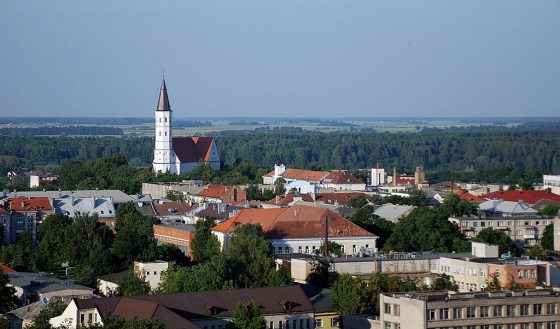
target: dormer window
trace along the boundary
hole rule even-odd
[[[218,307],[217,306],[208,304],[209,305],[206,305],[205,309],[210,316],[217,315],[218,311]]]
[[[280,301],[280,303],[284,311],[288,311],[292,310],[293,306],[293,303],[287,300],[284,300],[284,299]]]

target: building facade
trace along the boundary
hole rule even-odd
[[[560,317],[558,311],[560,300],[560,292],[551,290],[528,290],[516,292],[456,293],[412,293],[380,294],[380,320],[382,328],[393,329],[452,328],[471,329],[557,329],[560,324]]]

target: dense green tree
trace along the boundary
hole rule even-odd
[[[453,278],[446,274],[438,274],[434,280],[433,282],[432,289],[435,290],[447,290],[458,291],[458,285],[454,282]]]
[[[123,279],[119,282],[118,287],[116,291],[116,295],[123,296],[137,296],[146,295],[150,293],[150,287],[149,283],[145,281],[143,275],[137,272],[133,269],[129,269]]]
[[[68,305],[59,298],[57,297],[52,297],[49,302],[39,313],[34,319],[32,325],[24,327],[27,329],[53,329],[49,322],[51,318],[61,315]]]
[[[408,201],[410,202],[407,204],[414,206],[426,206],[427,204],[427,197],[424,191],[417,189],[413,189],[409,194]]]
[[[12,286],[8,286],[9,280],[9,276],[0,270],[0,314],[5,313],[15,308],[18,302],[18,298],[15,295],[16,291]]]
[[[268,281],[267,287],[268,286],[274,286],[272,287],[282,286],[293,285],[294,281],[286,267],[282,266],[279,266],[277,270],[273,272],[273,273],[271,277]]]
[[[34,262],[33,233],[31,229],[27,228],[22,231],[18,237],[15,245],[5,246],[0,246],[0,262],[7,264],[16,271],[33,271]]]
[[[496,230],[490,227],[488,227],[481,230],[476,236],[475,241],[482,242],[489,244],[496,245],[499,247],[499,252],[500,254],[504,253],[508,251],[513,252],[517,252],[513,242],[509,236],[504,232]]]
[[[372,292],[361,279],[353,277],[345,273],[339,276],[332,286],[332,293],[333,305],[339,314],[356,313],[364,314],[373,313],[374,309],[373,298]]]
[[[331,270],[332,259],[328,258],[318,258],[313,261],[312,269],[309,273],[306,278],[306,283],[316,286],[326,288],[330,288],[337,278],[339,274],[336,272]]]
[[[450,194],[444,201],[441,205],[436,206],[436,210],[440,213],[448,217],[456,216],[471,215],[476,214],[478,207],[477,205],[461,198],[455,194]]]
[[[156,243],[153,238],[153,226],[156,222],[155,218],[150,216],[145,216],[136,210],[133,203],[120,204],[116,215],[115,227],[117,234],[111,246],[113,256],[117,259],[121,265],[121,269],[129,267],[135,260],[150,261],[155,261],[158,255],[155,247]]]
[[[191,242],[191,248],[194,261],[199,263],[203,263],[208,261],[214,256],[220,253],[220,243],[216,236],[212,233],[212,229],[215,225],[213,219],[205,219],[199,220],[196,224],[196,232],[195,236]]]
[[[500,271],[495,271],[497,272],[491,273],[488,275],[488,279],[486,281],[486,286],[485,291],[500,291],[502,288],[499,281]]]
[[[381,218],[374,214],[374,208],[370,206],[366,206],[361,208],[352,215],[349,220],[367,231],[375,234],[378,236],[377,247],[380,248],[384,246],[386,240],[389,238],[393,231],[395,224],[391,222]]]
[[[533,246],[525,251],[525,255],[529,257],[530,259],[545,260],[546,258],[545,252],[543,248],[540,246]]]
[[[54,272],[60,269],[62,264],[65,260],[63,250],[64,252],[65,240],[60,237],[64,235],[64,231],[72,224],[72,220],[67,216],[60,214],[51,214],[43,221],[39,228],[39,233],[40,241],[35,253],[35,263],[37,268],[43,271]]]
[[[547,225],[543,231],[541,239],[541,247],[546,250],[553,250],[554,248],[554,230],[553,223]]]
[[[281,177],[280,177],[276,179],[274,183],[275,188],[274,189],[274,194],[277,195],[281,195],[285,193],[286,191],[285,185],[286,183],[285,179]]]
[[[465,251],[468,247],[465,238],[460,232],[458,227],[448,221],[447,216],[433,209],[425,207],[420,207],[415,209],[407,216],[399,221],[394,227],[393,233],[387,240],[383,249],[389,251],[436,251],[440,252]]]
[[[226,253],[226,258],[229,270],[235,287],[239,288],[256,287],[266,286],[270,280],[274,277],[275,271],[275,262],[272,247],[269,242],[265,239],[262,227],[258,224],[249,224],[239,225],[234,231]]]
[[[369,202],[365,195],[359,194],[361,195],[354,196],[349,199],[347,203],[347,206],[353,208],[359,209],[367,205]]]
[[[183,267],[172,264],[162,275],[162,281],[158,289],[160,292],[171,293],[177,292],[196,291],[216,290],[232,288],[234,283],[226,277],[226,265],[224,256],[221,254],[214,256],[211,260],[204,263],[198,264],[191,267]]]
[[[260,311],[260,307],[253,299],[248,302],[244,303],[238,303],[235,308],[231,321],[230,328],[235,329],[262,329],[266,328],[266,324],[265,320]]]
[[[8,318],[4,317],[5,316],[0,315],[0,329],[12,329],[12,327]]]
[[[552,204],[544,206],[539,212],[539,216],[540,215],[544,217],[552,218],[558,216],[560,208],[560,207],[556,205],[555,205]]]

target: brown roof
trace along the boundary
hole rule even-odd
[[[191,137],[173,137],[172,140],[173,150],[181,163],[197,162],[202,160],[204,161],[208,161],[210,153],[213,143],[213,137],[203,137],[193,136]]]
[[[190,206],[188,203],[180,202],[170,201],[162,204],[156,203],[154,203],[154,207],[157,215],[179,214],[183,214],[190,210],[194,206]],[[169,209],[174,209],[175,211],[170,212]]]
[[[540,200],[534,204],[533,204],[532,208],[537,209],[535,210],[540,210],[546,206],[549,205],[553,205],[560,206],[560,200],[553,200],[547,199],[543,199],[541,200]]]
[[[79,309],[86,309],[97,308],[102,316],[110,315],[116,318],[132,320],[133,319],[137,320],[152,319],[156,320],[167,328],[188,329],[200,328],[181,316],[157,302],[153,302],[140,299],[137,297],[111,297],[109,298],[79,299],[74,299]]]
[[[324,178],[324,182],[332,184],[366,184],[352,175],[344,171],[334,171],[330,173]]]
[[[278,198],[274,198],[263,203],[274,205],[283,206],[287,206],[292,202],[293,202],[295,195],[293,194],[289,194],[287,195],[283,195]],[[301,197],[302,200],[308,202],[314,202],[313,197],[309,194],[302,194]]]
[[[198,193],[197,192],[197,196],[201,196],[215,198],[221,198],[225,196],[227,192],[235,187],[231,186],[214,184],[210,184],[205,188]]]
[[[231,233],[237,226],[247,223],[257,223],[261,225],[267,238],[299,238],[322,237],[324,234],[324,221],[327,216],[329,220],[329,236],[334,237],[353,237],[360,236],[375,237],[375,234],[370,233],[353,223],[343,217],[328,209],[301,205],[297,205],[290,208],[276,208],[268,209],[264,208],[250,209],[244,209],[225,222],[214,227],[213,231],[225,233]]]
[[[283,178],[297,180],[319,181],[325,178],[330,173],[323,171],[315,171],[299,169],[291,168],[288,169],[281,175]]]
[[[457,190],[459,191],[454,191],[454,194],[458,195],[460,198],[471,202],[480,203],[487,201],[486,199],[476,196],[472,194],[465,190]]]
[[[348,202],[351,198],[363,195],[364,196],[369,200],[372,198],[366,194],[357,192],[344,192],[342,193],[320,193],[316,195],[317,200],[320,201],[324,202],[326,204],[333,204],[337,202],[340,204],[344,205],[348,203]]]
[[[99,279],[105,281],[118,284],[119,283],[122,281],[128,272],[128,270],[125,270],[125,271],[114,273],[103,275],[99,277]]]
[[[192,292],[125,297],[96,298],[92,299],[74,299],[79,309],[86,309],[97,308],[103,316],[110,314],[116,317],[128,319],[155,319],[169,328],[198,328],[188,320],[211,318],[227,318],[231,317],[237,304],[253,300],[260,306],[262,314],[266,315],[273,314],[284,314],[313,312],[314,308],[302,288],[298,285],[290,286],[255,288]]]

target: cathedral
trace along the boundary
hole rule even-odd
[[[215,170],[220,170],[220,161],[215,142],[212,137],[200,137],[196,136],[186,137],[172,137],[172,113],[167,92],[166,83],[164,78],[161,85],[158,103],[155,113],[155,142],[153,166],[153,172],[179,174],[187,173],[193,170],[201,161],[206,163]]]

